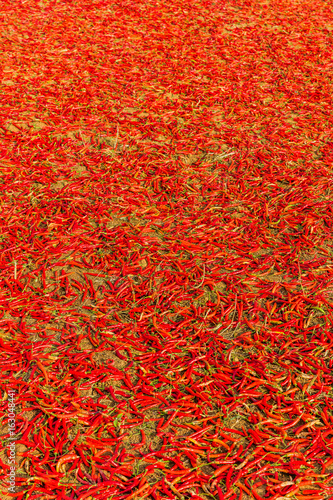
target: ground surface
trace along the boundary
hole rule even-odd
[[[15,412],[16,499],[25,499],[136,499],[271,499],[322,500],[333,496],[333,327],[332,74],[332,3],[323,1],[116,1],[13,1],[1,3],[0,184],[0,248],[1,450],[2,498],[8,498],[9,412]]]

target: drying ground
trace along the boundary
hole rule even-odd
[[[152,1],[20,1],[2,2],[0,39],[2,72],[0,119],[0,257],[1,441],[0,458],[2,498],[78,500],[190,500],[325,500],[333,496],[333,322],[332,69],[332,5],[324,1]],[[10,488],[10,461],[13,456],[17,463]]]

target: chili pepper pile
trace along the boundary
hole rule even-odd
[[[0,116],[0,286],[1,446],[0,461],[2,498],[83,500],[266,499],[324,500],[333,497],[333,222],[332,5],[325,1],[214,1],[154,0],[122,1],[14,0],[2,3],[0,36],[2,73]],[[8,493],[8,442],[8,393],[16,395],[16,493]]]

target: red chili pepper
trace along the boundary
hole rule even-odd
[[[65,455],[58,460],[56,468],[57,472],[60,472],[63,464],[73,461],[78,456],[75,454],[69,454]]]
[[[77,442],[79,437],[80,437],[80,430],[78,430],[76,435],[75,437],[68,448],[68,451],[71,451],[75,446]]]
[[[219,500],[225,500],[226,497],[225,496],[223,493],[222,489],[217,485],[216,484],[217,493],[218,491],[218,496]]]
[[[38,367],[42,372],[44,376],[46,385],[48,385],[49,380],[47,371],[41,362],[37,361],[36,360],[36,364]]]
[[[78,447],[76,447],[76,450],[78,454],[79,454],[83,461],[84,465],[86,465],[88,468],[88,463],[84,455],[82,450]]]

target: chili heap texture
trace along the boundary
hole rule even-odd
[[[323,0],[215,1],[118,1],[2,1],[0,34],[2,73],[0,116],[0,254],[1,444],[0,463],[2,499],[123,500],[215,500],[268,499],[325,500],[333,496],[333,335],[332,56],[333,5]],[[15,493],[8,492],[9,457],[8,396],[15,390],[17,472]]]

